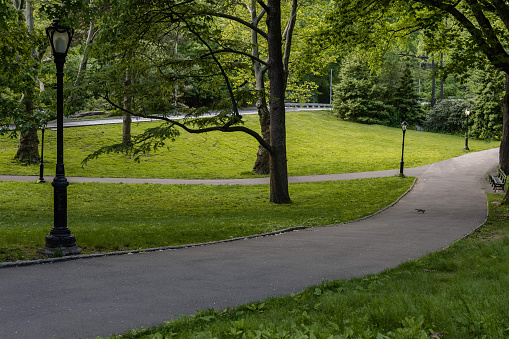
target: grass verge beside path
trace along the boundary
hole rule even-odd
[[[446,249],[403,264],[394,269],[357,279],[329,282],[309,288],[300,294],[268,299],[262,302],[247,304],[233,309],[204,311],[151,329],[131,332],[120,338],[332,338],[410,338],[414,339],[441,338],[507,338],[509,334],[509,295],[506,290],[509,285],[509,215],[507,206],[499,206],[496,202],[504,197],[500,194],[489,194],[490,215],[486,224],[468,238],[458,241]]]
[[[413,178],[391,177],[345,181],[290,184],[289,188],[293,203],[288,205],[277,205],[268,202],[269,185],[229,186],[78,183],[71,183],[68,189],[68,224],[80,247],[87,253],[139,249],[215,241],[274,231],[297,226],[312,226],[327,225],[354,220],[374,213],[396,201],[412,184]],[[22,182],[0,182],[0,261],[16,261],[43,257],[40,251],[53,224],[53,189],[51,185]]]
[[[258,143],[251,137],[243,133],[208,133],[196,135],[184,133],[174,142],[169,141],[155,153],[144,155],[138,164],[122,155],[110,154],[91,161],[82,169],[81,162],[87,155],[103,146],[121,142],[122,125],[118,124],[70,128],[64,130],[66,176],[155,178],[204,179],[253,177],[252,169],[255,160]],[[289,175],[307,175],[355,172],[398,169],[401,158],[402,129],[375,125],[365,125],[337,120],[329,111],[287,112],[287,146]],[[428,164],[464,154],[464,137],[408,130],[405,139],[405,168]],[[39,175],[39,165],[23,166],[13,161],[18,141],[0,136],[0,174],[19,175]],[[47,130],[45,134],[45,151],[46,173],[54,174],[56,151],[56,130]],[[497,147],[501,143],[469,139],[470,150],[477,151]],[[158,126],[160,122],[133,123],[133,134],[139,134],[144,128]],[[255,114],[243,117],[247,127],[259,130],[258,118]]]

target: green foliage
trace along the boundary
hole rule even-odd
[[[333,101],[334,113],[342,119],[357,122],[380,124],[388,124],[389,120],[389,109],[380,99],[382,91],[377,85],[374,77],[371,73],[368,65],[357,57],[353,57],[344,60],[338,78],[338,82],[333,88]]]
[[[25,25],[24,21],[20,20],[21,13],[14,9],[13,5],[2,2],[2,12],[0,14],[2,26],[0,37],[0,134],[10,133],[13,137],[16,133],[8,130],[9,125],[15,125],[19,128],[24,127],[26,132],[36,121],[33,117],[26,113],[22,100],[22,95],[28,92],[36,92],[36,85],[37,67],[39,63],[36,57],[33,55],[32,50],[39,42],[35,33],[30,33]]]
[[[374,123],[392,126],[400,126],[402,121],[406,121],[411,127],[422,123],[422,111],[415,88],[415,82],[409,65],[402,62],[398,59],[384,63],[380,76],[373,75],[367,62],[360,57],[352,56],[343,60],[343,64],[338,78],[338,82],[334,89],[334,98],[333,105],[335,114],[342,119],[368,123]],[[404,66],[403,73],[397,70]]]
[[[411,72],[410,66],[407,64],[392,97],[391,103],[393,107],[394,112],[391,116],[391,125],[395,126],[399,126],[402,121],[406,121],[410,126],[420,125],[422,122],[422,116],[423,114],[421,105],[418,101],[418,96],[415,90],[415,82]]]
[[[473,110],[473,103],[467,100],[456,99],[458,100],[445,100],[441,101],[437,104],[428,112],[425,123],[425,128],[430,131],[453,134],[465,132],[466,128],[466,119],[465,110],[467,109]]]
[[[275,231],[292,227],[328,225],[357,219],[376,212],[395,201],[414,181],[410,178],[403,179],[396,177],[329,182],[289,184],[293,203],[289,205],[276,205],[267,200],[269,185],[226,185],[222,186],[188,185],[71,183],[68,189],[68,223],[85,253],[130,250],[222,240]],[[53,189],[50,184],[40,184],[24,182],[0,182],[0,261],[28,259],[42,255],[36,251],[43,247],[45,236],[51,228],[53,220]],[[264,310],[262,304],[256,306],[257,313]]]
[[[143,116],[151,114],[170,115],[175,114],[175,102],[180,113],[196,116],[212,110],[217,110],[231,113],[233,101],[241,105],[248,101],[252,101],[253,94],[241,86],[232,87],[232,79],[236,73],[241,73],[250,68],[250,60],[235,52],[250,47],[240,40],[221,38],[221,20],[214,18],[215,14],[227,9],[233,5],[217,6],[206,2],[194,1],[183,2],[177,1],[160,2],[131,0],[114,3],[110,11],[98,18],[99,35],[93,45],[92,55],[99,67],[92,72],[88,72],[83,84],[91,94],[104,97],[120,106],[125,96],[132,96],[135,100],[132,109],[133,113]],[[124,85],[126,74],[130,74],[133,83],[128,86]]]
[[[476,95],[474,99],[474,103],[476,108],[473,112],[472,121],[472,126],[469,130],[472,136],[484,139],[494,139],[498,140],[502,137],[503,115],[503,97],[505,93],[504,83],[505,79],[505,74],[491,66],[486,66],[486,68],[478,73],[476,85]]]

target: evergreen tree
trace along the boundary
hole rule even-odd
[[[474,101],[476,109],[472,113],[472,125],[470,132],[472,136],[484,139],[495,139],[500,140],[502,134],[503,120],[503,111],[504,83],[504,73],[496,69],[492,65],[487,65],[485,69],[479,72],[479,76],[476,91],[476,95]]]
[[[390,104],[394,107],[392,116],[391,117],[391,125],[398,126],[400,125],[402,121],[406,121],[410,125],[422,124],[422,109],[420,104],[418,101],[418,95],[415,90],[414,85],[414,80],[409,66],[407,64],[394,93],[393,100]]]
[[[338,82],[333,88],[333,104],[334,114],[345,120],[367,123],[384,124],[388,124],[389,120],[389,107],[380,100],[383,92],[381,87],[377,85],[376,79],[371,73],[368,64],[355,56],[344,60],[342,67],[338,76]]]

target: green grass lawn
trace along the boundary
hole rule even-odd
[[[446,249],[403,264],[378,274],[356,279],[328,282],[309,288],[300,294],[275,298],[230,309],[204,311],[151,329],[131,332],[120,338],[334,338],[418,339],[437,338],[509,338],[509,294],[506,289],[509,284],[509,219],[507,206],[500,206],[495,203],[504,197],[500,194],[489,194],[490,215],[487,223],[468,238],[458,241]]]
[[[104,155],[82,167],[81,162],[87,155],[103,146],[118,143],[121,139],[122,125],[118,124],[64,129],[65,144],[64,159],[67,176],[161,178],[234,178],[251,177],[258,144],[253,138],[242,133],[223,133],[217,132],[197,135],[183,134],[174,142],[168,141],[166,145],[155,153],[144,155],[139,163],[116,154]],[[401,158],[402,129],[375,125],[365,125],[336,120],[328,111],[287,112],[287,146],[289,175],[308,175],[398,169]],[[413,167],[427,164],[464,154],[464,137],[408,130],[406,134],[405,145],[405,167]],[[16,152],[17,140],[0,137],[0,174],[21,175],[39,175],[39,166],[23,166],[12,160]],[[45,135],[45,171],[47,175],[55,173],[55,152],[56,132],[48,129]],[[469,144],[471,152],[497,147],[500,143],[470,139]],[[159,125],[161,122],[133,123],[133,134],[140,133],[145,127]],[[257,116],[249,115],[244,118],[248,127],[259,130]]]
[[[290,184],[290,192],[293,202],[287,205],[277,205],[269,202],[269,185],[229,186],[129,184],[71,183],[68,189],[68,226],[76,237],[78,245],[84,249],[84,253],[104,252],[198,243],[234,238],[300,226],[313,226],[334,224],[354,220],[373,213],[391,204],[410,187],[414,179],[395,177],[345,181]],[[43,257],[40,251],[53,224],[53,189],[51,185],[25,182],[0,182],[0,261],[11,261]]]

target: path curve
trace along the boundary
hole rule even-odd
[[[91,177],[67,177],[68,182],[85,183],[89,182],[112,183],[126,183],[141,184],[145,183],[156,184],[182,184],[195,185],[199,184],[208,185],[242,185],[269,184],[269,177],[234,179],[171,179],[149,178],[113,178]],[[289,183],[316,182],[346,180],[394,176],[399,174],[399,169],[397,170],[389,170],[366,172],[316,175],[292,176],[288,178]],[[35,182],[40,178],[37,176],[0,175],[0,181],[14,181]],[[418,177],[428,169],[431,165],[425,165],[420,167],[404,169],[404,174],[410,176]],[[51,183],[53,180],[53,176],[44,176],[46,182]]]
[[[420,169],[419,179],[413,189],[394,206],[372,217],[357,222],[327,227],[317,227],[280,235],[178,250],[86,259],[50,264],[0,269],[0,320],[1,336],[8,338],[81,338],[103,336],[158,324],[179,314],[188,314],[211,307],[219,309],[273,296],[299,292],[308,286],[326,280],[343,279],[375,273],[442,248],[467,234],[484,222],[487,214],[485,191],[487,173],[494,171],[498,162],[498,148],[469,154],[430,165]],[[416,208],[425,209],[425,213],[417,213]]]

